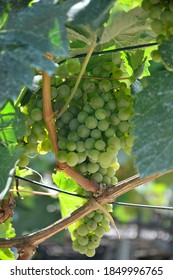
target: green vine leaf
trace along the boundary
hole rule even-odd
[[[173,168],[173,159],[170,155],[172,154],[173,144],[173,134],[172,127],[170,122],[173,118],[173,110],[172,79],[172,74],[167,71],[161,71],[149,78],[148,79],[148,87],[136,95],[135,109],[136,115],[133,121],[134,127],[134,134],[136,138],[132,152],[136,159],[136,164],[139,171],[142,177],[144,177],[156,173],[160,172],[161,173],[172,168]]]
[[[0,39],[1,43],[0,48],[1,53],[0,58],[0,68],[4,70],[0,72],[0,79],[3,83],[1,81],[0,88],[1,93],[0,101],[4,99],[5,96],[10,96],[16,99],[16,95],[20,92],[22,86],[32,87],[32,82],[34,74],[33,67],[45,70],[50,75],[56,70],[55,66],[53,62],[46,58],[45,54],[50,53],[56,56],[68,56],[68,43],[65,25],[66,17],[66,10],[68,10],[69,6],[67,8],[60,5],[56,6],[49,4],[39,3],[30,8],[26,8],[21,11],[15,13],[15,17],[10,17],[5,27],[5,29],[0,31]]]
[[[134,45],[135,41],[135,45],[144,43],[149,42],[150,38],[149,37],[141,38],[141,36],[145,31],[147,27],[148,24],[147,19],[147,14],[139,7],[133,9],[128,12],[123,11],[117,14],[112,23],[105,28],[103,32],[99,43],[101,49],[110,47],[111,46],[122,47]]]
[[[11,222],[11,218],[9,219],[5,222],[1,224],[0,225],[0,238],[11,238],[15,236],[15,231],[13,227]],[[15,259],[14,254],[10,249],[6,248],[1,248],[0,251],[0,260],[13,260]]]

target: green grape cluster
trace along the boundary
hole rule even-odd
[[[143,9],[149,13],[149,16],[151,20],[151,26],[152,30],[156,33],[157,37],[156,39],[157,39],[158,44],[162,44],[166,39],[173,35],[173,1],[171,0],[162,0],[164,1],[156,0],[143,0],[142,5]],[[154,61],[158,62],[161,61],[161,57],[158,50],[153,50],[155,51],[152,51],[151,55]]]
[[[99,247],[102,236],[103,237],[104,233],[109,231],[110,229],[109,221],[107,217],[99,210],[95,210],[80,220],[78,225],[73,232],[73,241],[72,246],[73,250],[85,255],[88,257],[92,257],[95,255],[96,249],[97,248]],[[112,212],[112,205],[107,204],[105,207],[108,212]]]
[[[118,80],[123,74],[122,70],[111,61],[104,61],[103,63],[99,63],[90,70],[85,73],[85,77],[81,82],[73,98],[68,107],[56,121],[58,137],[58,145],[60,149],[57,156],[58,161],[64,163],[72,167],[79,173],[102,186],[102,188],[114,185],[118,182],[116,175],[119,165],[117,157],[119,151],[122,147],[126,152],[130,152],[134,139],[130,133],[131,129],[130,121],[133,115],[133,110],[134,98],[130,93],[130,89],[127,84]],[[79,221],[73,233],[73,249],[89,257],[94,256],[97,247],[99,246],[101,238],[105,232],[110,230],[109,221],[99,209],[91,213]],[[61,84],[54,86],[54,93],[53,105],[54,111],[59,112],[68,99],[72,91],[75,84],[75,78],[74,74],[80,70],[79,60],[75,59],[72,64],[73,66],[70,71],[68,67],[69,63],[61,64],[57,72],[58,76],[63,79]],[[106,205],[107,211],[111,211],[110,205]]]
[[[18,162],[18,166],[21,167],[25,167],[29,164],[30,158],[34,157],[39,154],[45,154],[51,151],[52,150],[52,146],[50,140],[49,140],[47,131],[45,127],[45,123],[43,119],[42,106],[41,93],[40,95],[39,92],[33,96],[35,97],[31,99],[27,105],[23,108],[23,111],[26,115],[27,113],[26,130],[23,139],[21,143],[18,143],[24,148],[25,152],[20,158]],[[35,86],[38,81],[37,76],[35,77],[36,83],[35,81]]]
[[[110,61],[102,65],[98,65],[92,69],[89,79],[83,79],[72,101],[69,105],[67,109],[56,122],[58,134],[58,145],[60,150],[57,156],[59,162],[65,162],[86,177],[96,182],[108,186],[117,184],[116,172],[119,168],[119,164],[117,158],[118,151],[123,147],[126,151],[130,151],[133,143],[133,138],[130,134],[131,127],[130,122],[133,112],[133,107],[134,99],[130,94],[130,90],[125,83],[112,79],[116,74],[119,76],[121,72],[119,68],[115,68]],[[66,81],[56,88],[57,95],[53,103],[55,111],[60,103],[64,105],[67,98],[68,98],[74,85],[74,79]],[[94,79],[94,73],[101,74],[103,69],[104,76],[109,75],[109,78],[98,79]]]

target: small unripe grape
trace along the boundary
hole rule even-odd
[[[111,99],[113,100],[109,100],[106,105],[106,108],[113,111],[116,109],[116,104],[115,100]]]
[[[87,138],[90,134],[90,129],[84,125],[80,125],[77,130],[77,135],[78,133],[79,137],[83,138]]]
[[[110,165],[112,160],[113,155],[112,154],[111,152],[104,152],[100,155],[99,159],[99,163],[100,161],[101,166],[108,165]]]
[[[107,61],[109,62],[105,62],[102,64],[102,68],[106,71],[110,73],[111,73],[114,66],[114,63],[111,61]]]
[[[98,150],[92,149],[88,151],[88,157],[92,160],[96,162],[97,161],[98,161],[100,154],[100,152]]]
[[[82,141],[78,141],[76,144],[76,150],[79,152],[84,152],[86,150],[85,143]]]
[[[26,167],[29,163],[29,157],[25,154],[23,154],[20,158],[18,162],[18,166],[21,167]]]
[[[68,71],[72,74],[77,74],[79,73],[81,68],[81,64],[78,58],[74,58],[67,60],[66,63]]]
[[[88,236],[79,236],[78,238],[78,242],[79,244],[85,246],[83,245],[87,245],[88,241],[89,241]]]
[[[78,118],[75,118],[71,120],[69,124],[69,129],[72,131],[76,131],[80,124],[78,120],[76,119]]]
[[[152,30],[158,34],[164,33],[164,30],[162,22],[158,19],[154,19],[151,24],[151,28],[154,29]]]
[[[101,213],[96,213],[93,218],[97,223],[100,223],[103,219],[103,214]]]
[[[100,242],[100,237],[96,235],[94,235],[91,237],[91,241],[95,244],[99,244]]]
[[[97,109],[95,112],[95,116],[98,120],[102,120],[106,118],[106,111],[105,110],[100,108],[101,109]]]
[[[79,245],[78,249],[79,253],[84,254],[86,254],[87,250],[87,249],[86,245]]]
[[[86,256],[91,257],[93,257],[95,254],[95,250],[93,249],[87,249],[86,254],[85,252]]]
[[[103,108],[104,105],[104,101],[100,96],[96,96],[92,98],[90,102],[91,107],[94,109]]]
[[[77,116],[77,120],[81,123],[85,123],[86,118],[87,120],[88,114],[88,113],[84,111],[83,111],[79,112],[79,114]]]
[[[79,247],[79,243],[77,239],[75,239],[72,244],[72,247],[74,251],[78,251]]]
[[[86,225],[87,224],[83,224],[79,225],[79,227],[77,229],[78,234],[82,236],[83,236],[87,235],[89,231]]]
[[[99,122],[98,120],[98,125],[97,126],[100,131],[106,131],[107,130],[109,126],[109,122],[106,120],[100,120]]]
[[[67,154],[65,151],[59,151],[57,156],[57,160],[60,162],[66,162],[66,158]]]
[[[101,131],[98,129],[93,129],[91,132],[91,137],[94,139],[100,139],[101,137]]]
[[[79,152],[77,153],[78,157],[78,163],[82,163],[86,160],[87,156],[87,153],[85,152]]]
[[[74,131],[70,131],[67,138],[68,138],[69,141],[77,142],[80,138],[80,134],[79,136],[78,133]]]
[[[78,166],[79,171],[84,174],[87,173],[87,164],[85,162],[81,164]]]
[[[97,223],[92,219],[90,219],[87,223],[87,227],[89,231],[94,231],[97,227]]]
[[[158,50],[153,50],[151,53],[151,55],[152,59],[156,62],[161,62],[162,60],[161,56]]]
[[[112,74],[113,78],[118,79],[121,77],[122,77],[123,73],[123,71],[119,68],[114,68]]]
[[[87,128],[92,129],[96,128],[97,126],[98,121],[97,120],[94,116],[88,116],[85,121],[85,124]]]
[[[51,141],[47,138],[45,139],[41,142],[40,149],[42,151],[47,152],[51,152],[52,150],[52,145]]]
[[[78,155],[74,152],[69,152],[68,154],[67,152],[66,160],[67,164],[72,167],[77,165],[78,161]]]
[[[68,111],[66,112],[62,115],[61,119],[64,124],[69,124],[69,123],[73,118],[73,116],[71,112]]]
[[[39,121],[42,120],[43,117],[42,112],[39,108],[35,108],[33,109],[32,110],[30,114],[31,118],[31,119],[35,121]]]
[[[99,237],[102,237],[103,236],[105,232],[104,227],[100,226],[96,228],[98,229],[95,230],[95,234]]]
[[[104,141],[102,140],[97,140],[95,143],[95,149],[101,151],[103,151],[104,150],[106,145]]]
[[[97,172],[99,168],[99,164],[95,163],[88,163],[87,166],[87,170],[89,173],[93,173]]]
[[[92,173],[91,180],[92,180],[98,183],[101,183],[103,179],[103,177],[101,173],[97,172],[93,174]]]
[[[105,92],[109,92],[111,90],[112,86],[112,85],[111,81],[105,79],[103,80],[99,83],[99,87],[101,91]]]
[[[123,108],[119,110],[118,115],[119,119],[123,121],[125,121],[129,119],[131,115],[131,110],[128,108]]]
[[[68,141],[66,145],[66,148],[70,151],[74,151],[76,148],[76,144],[72,141]]]
[[[89,150],[94,148],[95,146],[95,140],[93,138],[89,138],[85,140],[85,148]]]

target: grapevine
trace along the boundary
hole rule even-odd
[[[117,237],[120,237],[113,218],[120,213],[113,207],[114,200],[123,194],[142,184],[156,179],[163,173],[169,173],[173,165],[172,158],[172,133],[169,121],[172,117],[172,76],[170,72],[173,68],[172,48],[173,32],[173,0],[165,0],[119,1],[29,1],[25,4],[10,0],[7,6],[4,0],[0,5],[2,12],[0,19],[0,65],[2,70],[0,74],[1,81],[0,134],[0,154],[4,161],[0,166],[0,236],[0,247],[0,259],[14,255],[10,248],[14,247],[18,249],[19,259],[29,259],[40,243],[63,229],[68,229],[71,239],[73,250],[90,258],[94,257],[104,235],[114,226]],[[51,153],[54,164],[51,174],[53,183],[57,185],[58,198],[62,219],[30,235],[15,237],[10,217],[13,215],[15,192],[21,199],[20,192],[27,193],[49,195],[49,192],[40,192],[21,189],[19,180],[46,187],[50,190],[55,190],[44,183],[41,175],[35,170],[41,182],[37,182],[24,177],[30,176],[35,158],[48,160]],[[121,161],[123,157],[128,158],[132,158],[133,163],[130,172],[138,171],[136,175],[127,173]],[[131,177],[124,180],[124,174]]]

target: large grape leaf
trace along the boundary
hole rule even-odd
[[[101,36],[99,44],[101,49],[111,46],[122,47],[134,45],[142,44],[152,39],[146,36],[142,38],[142,35],[146,30],[148,26],[147,15],[142,8],[138,7],[137,7],[127,12],[121,11],[123,12],[116,13],[113,22],[105,28]]]
[[[173,157],[172,153],[173,149],[173,129],[172,125],[173,113],[173,84],[172,73],[165,71],[161,71],[148,78],[148,86],[142,91],[136,95],[135,110],[136,115],[133,121],[134,127],[134,133],[136,138],[132,152],[136,159],[136,165],[142,177],[159,172],[163,172],[172,168],[173,168]]]
[[[34,73],[32,69],[34,67],[43,69],[47,71],[47,73],[51,75],[55,70],[55,66],[53,62],[45,57],[45,53],[50,53],[56,56],[68,56],[68,43],[65,25],[66,15],[69,5],[65,6],[61,5],[55,6],[51,4],[41,3],[41,2],[29,8],[25,8],[21,11],[15,13],[15,16],[11,16],[3,30],[0,33],[0,42],[1,40],[0,49],[0,68],[4,70],[0,72],[0,91],[1,93],[0,100],[2,100],[4,96],[12,96],[16,97],[23,85],[30,87],[32,86],[32,81]]]

